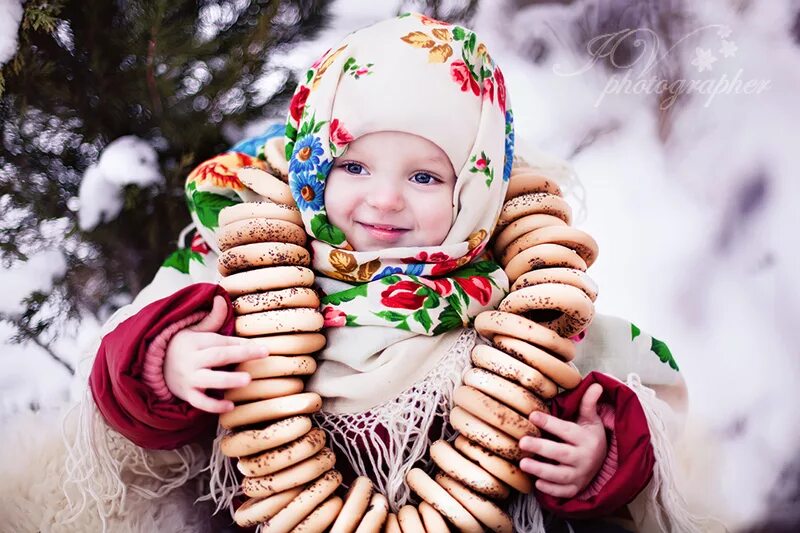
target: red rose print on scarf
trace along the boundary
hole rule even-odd
[[[190,246],[190,251],[205,255],[210,252],[210,248],[200,235],[201,234],[197,233],[193,236]]]
[[[467,278],[455,278],[455,282],[462,287],[467,294],[477,300],[482,305],[487,305],[492,295],[492,286],[489,280],[486,278],[478,276],[471,276]]]
[[[505,86],[504,77],[499,67],[496,67],[494,74],[495,80],[497,87],[497,101],[504,114],[506,110],[506,90]]]
[[[483,99],[489,99],[492,104],[494,101],[494,81],[490,78],[485,78],[483,82]]]
[[[419,281],[423,284],[434,290],[438,295],[445,297],[449,295],[452,291],[452,285],[450,280],[442,278],[443,279],[437,279],[419,278]]]
[[[348,144],[353,141],[353,137],[346,129],[338,119],[332,119],[330,126],[330,136],[331,140],[336,146],[340,148]]]
[[[290,113],[293,120],[299,122],[305,106],[307,98],[310,92],[309,88],[305,86],[301,86],[292,99],[290,103]]]
[[[419,285],[410,281],[400,281],[386,288],[381,294],[381,303],[388,307],[415,310],[421,307],[426,297],[425,295],[418,295],[414,293],[419,289]]]
[[[461,85],[461,90],[465,92],[470,88],[476,96],[480,95],[480,88],[477,82],[473,78],[469,69],[469,68],[463,60],[458,60],[451,63],[451,76],[453,80]]]
[[[329,306],[325,306],[322,310],[324,321],[324,327],[342,327],[346,325],[346,314],[341,311]]]
[[[428,262],[433,263],[441,263],[446,262],[451,260],[450,256],[442,252],[436,252],[430,255],[429,256],[427,252],[423,251],[414,256],[400,259],[404,263],[413,263],[417,262],[426,263]]]

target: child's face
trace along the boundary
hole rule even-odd
[[[455,172],[445,152],[434,143],[416,135],[394,131],[383,131],[363,135],[350,143],[344,155],[334,160],[334,165],[327,179],[325,194],[325,204],[330,222],[342,230],[350,244],[358,251],[377,250],[392,247],[440,245],[447,235],[451,225],[453,193],[456,180]]]

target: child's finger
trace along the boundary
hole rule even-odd
[[[573,465],[576,459],[575,454],[575,447],[569,444],[555,442],[548,439],[525,436],[520,441],[520,448],[524,451],[532,452],[536,454],[553,460],[563,465]]]
[[[217,389],[225,389],[242,387],[250,383],[251,379],[250,375],[246,372],[238,372],[216,371],[208,369],[199,369],[192,374],[189,380],[190,386],[202,389],[206,389],[210,388]]]
[[[266,348],[251,344],[244,345],[213,347],[207,348],[200,350],[198,360],[199,365],[205,368],[211,368],[223,366],[234,363],[238,363],[267,356],[268,354]]]
[[[598,383],[594,383],[587,389],[582,398],[580,404],[578,424],[602,423],[597,411],[597,404],[603,391],[602,385]]]
[[[561,465],[554,465],[528,458],[523,458],[520,463],[520,468],[525,472],[544,480],[563,485],[573,483],[576,477],[576,473],[573,467]]]
[[[540,411],[533,411],[528,419],[538,427],[560,438],[566,442],[575,443],[579,435],[579,427],[575,423],[566,421],[544,412]]]
[[[233,409],[234,405],[232,401],[214,399],[202,393],[196,389],[190,389],[187,393],[186,401],[193,406],[199,409],[207,412],[220,414],[228,412]]]
[[[556,497],[569,498],[574,497],[577,493],[577,487],[573,485],[564,485],[550,482],[545,480],[540,479],[536,481],[535,485],[538,490],[542,492]]]
[[[226,302],[223,296],[218,295],[214,298],[211,311],[200,322],[189,328],[194,331],[203,332],[215,332],[219,330],[225,322],[228,310]]]

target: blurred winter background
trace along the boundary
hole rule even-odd
[[[583,186],[569,189],[573,205],[587,205],[575,223],[598,239],[602,253],[590,272],[601,288],[598,311],[628,318],[670,344],[690,387],[691,414],[686,441],[697,451],[688,463],[687,495],[697,509],[722,517],[733,530],[797,531],[800,470],[799,347],[798,213],[800,154],[800,2],[785,0],[681,0],[327,1],[137,1],[0,0],[0,38],[2,147],[0,151],[0,253],[0,421],[6,422],[24,410],[58,409],[74,395],[76,362],[95,340],[101,323],[117,308],[129,301],[150,279],[190,219],[182,201],[182,180],[194,165],[246,137],[261,133],[271,121],[282,119],[298,73],[347,32],[408,9],[473,27],[487,42],[505,72],[516,117],[518,153],[543,152],[571,161]]]

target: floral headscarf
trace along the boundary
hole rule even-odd
[[[322,301],[327,326],[387,326],[426,335],[436,335],[468,324],[481,311],[497,305],[509,288],[504,271],[484,253],[501,208],[510,175],[513,147],[513,121],[502,73],[474,31],[410,12],[351,33],[339,44],[330,49],[307,70],[292,99],[285,134],[286,155],[289,162],[289,183],[311,241],[316,274],[347,282],[345,289],[330,293]],[[377,131],[399,131],[419,135],[437,144],[448,156],[457,176],[452,205],[452,227],[440,246],[386,248],[378,251],[355,251],[341,230],[328,221],[324,200],[325,183],[335,158],[343,155],[352,139]]]

